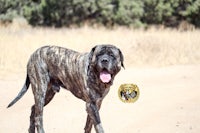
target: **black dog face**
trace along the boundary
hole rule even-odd
[[[124,59],[121,51],[116,47],[112,45],[98,45],[94,47],[91,52],[90,55],[92,55],[91,58],[91,63],[95,69],[96,71],[96,73],[102,83],[108,84],[108,83],[112,82],[116,74],[120,71],[121,67],[124,67],[123,62]]]

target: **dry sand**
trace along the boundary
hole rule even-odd
[[[183,66],[179,65],[177,66],[171,66],[159,68],[152,67],[144,68],[146,67],[138,68],[127,68],[119,73],[116,78],[114,84],[106,98],[104,99],[100,113],[104,129],[106,133],[148,133],[146,132],[155,133],[196,133],[200,132],[200,88],[200,65],[191,65]],[[0,83],[1,89],[0,93],[1,97],[0,108],[0,132],[13,133],[26,133],[29,125],[29,118],[31,105],[33,104],[33,98],[31,90],[30,88],[25,96],[11,108],[7,109],[6,107],[11,100],[15,97],[21,88],[24,81],[25,73],[10,75],[7,77],[1,78]],[[70,92],[62,89],[55,97],[49,105],[45,107],[44,116],[44,126],[47,133],[62,133],[67,132],[72,133],[79,133],[84,132],[84,125],[86,120],[85,102],[75,98]],[[119,100],[117,92],[118,88],[122,83],[134,83],[138,85],[140,89],[140,98],[134,103],[123,103]]]
[[[12,29],[0,27],[0,85],[1,89],[0,94],[0,133],[24,133],[28,132],[29,123],[30,109],[34,102],[31,87],[23,98],[12,107],[8,109],[6,108],[8,104],[20,91],[25,79],[26,63],[31,53],[37,48],[46,44],[55,45],[60,45],[66,47],[75,49],[79,51],[88,51],[94,44],[107,43],[117,44],[122,50],[125,56],[125,65],[126,69],[121,71],[117,76],[114,83],[109,93],[104,100],[100,111],[102,123],[106,133],[196,133],[200,133],[200,44],[200,30],[182,32],[167,30],[140,31],[121,28],[110,30],[104,28],[96,29],[86,27],[75,29],[58,29],[36,28],[27,29],[19,28]],[[51,103],[46,106],[44,112],[44,128],[47,133],[83,133],[86,117],[85,103],[75,97],[68,91],[62,89],[54,98]],[[140,89],[140,98],[134,103],[124,103],[119,100],[118,95],[118,87],[124,83],[136,83]]]

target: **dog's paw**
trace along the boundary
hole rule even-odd
[[[104,133],[104,131],[102,127],[101,123],[95,126],[95,128],[96,132],[99,133]]]

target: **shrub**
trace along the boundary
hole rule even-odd
[[[108,26],[121,25],[139,27],[144,24],[150,25],[153,24],[159,24],[173,27],[179,25],[181,21],[186,21],[200,27],[200,0],[136,0],[74,0],[18,0],[0,0],[0,22],[10,22],[16,17],[22,16],[26,18],[30,24],[35,26],[39,25],[44,26],[51,26],[60,27],[64,26],[77,25],[79,26],[87,22],[87,23],[92,24],[96,23]]]

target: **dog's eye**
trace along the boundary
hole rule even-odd
[[[98,54],[95,56],[99,57],[103,56],[103,54],[99,53],[101,54]]]
[[[115,57],[113,53],[108,54],[112,57]]]

